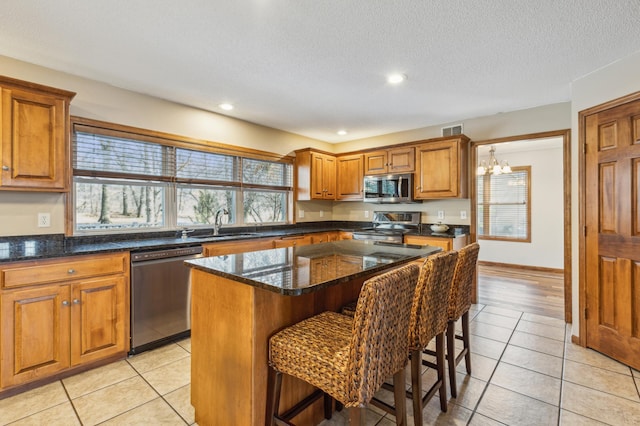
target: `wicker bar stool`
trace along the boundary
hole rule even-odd
[[[367,280],[361,290],[354,318],[334,312],[325,312],[297,323],[273,335],[269,341],[269,366],[266,424],[292,424],[288,421],[324,394],[325,401],[325,418],[331,418],[331,397],[349,409],[350,425],[364,425],[364,408],[387,377],[393,375],[396,386],[395,401],[398,412],[396,419],[397,425],[406,425],[405,395],[404,390],[405,376],[404,369],[407,364],[408,342],[407,337],[412,300],[420,268],[415,265],[406,265]],[[283,373],[296,377],[318,388],[316,392],[284,413],[279,415],[279,401]]]
[[[413,401],[414,425],[423,425],[422,410],[434,395],[439,391],[440,407],[443,412],[447,412],[447,400],[445,370],[445,333],[447,329],[447,312],[450,289],[458,256],[457,252],[451,251],[436,254],[427,258],[421,270],[412,307],[409,331],[409,341],[411,364],[412,389],[411,396]],[[422,390],[421,370],[422,364],[437,370],[437,379],[423,397]],[[428,344],[436,338],[435,363],[423,359],[422,355]]]
[[[451,394],[455,399],[457,396],[456,367],[464,357],[465,360],[467,375],[471,373],[471,363],[469,323],[469,311],[471,304],[472,289],[480,245],[475,242],[464,247],[458,251],[458,259],[453,280],[449,299],[447,335],[447,356]],[[455,334],[455,322],[462,317],[462,337]],[[456,357],[455,345],[455,338],[463,341],[463,349]]]
[[[448,251],[429,256],[424,262],[422,266],[413,298],[408,335],[411,365],[412,391],[406,393],[413,401],[414,425],[422,425],[422,410],[435,394],[439,390],[440,405],[443,412],[447,411],[445,367],[445,333],[447,329],[449,296],[458,256],[456,251]],[[437,379],[422,397],[422,388],[421,371],[422,365],[437,369]],[[370,403],[390,413],[395,415],[395,408],[380,399],[374,398]],[[423,351],[435,356],[435,363],[424,359],[421,355]],[[426,350],[427,345],[436,338],[436,351],[431,351]],[[342,310],[343,315],[350,315],[351,310],[349,305],[345,305]],[[388,390],[395,390],[395,386],[391,386],[385,383],[382,387]]]

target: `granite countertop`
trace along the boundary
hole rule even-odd
[[[211,229],[198,229],[184,239],[179,236],[181,231],[172,231],[145,233],[136,233],[67,237],[61,234],[4,237],[0,237],[0,263],[16,261],[33,260],[77,255],[127,251],[159,250],[163,249],[195,246],[207,243],[260,238],[272,238],[301,235],[318,232],[337,231],[352,231],[371,224],[358,222],[311,222],[297,225],[269,226],[236,228],[222,228],[219,236],[213,236]]]
[[[314,292],[323,288],[382,271],[442,251],[439,247],[429,246],[403,245],[357,240],[345,240],[298,247],[281,248],[195,259],[186,261],[189,266],[196,269],[284,295],[294,296]]]
[[[267,226],[258,226],[238,228],[222,228],[219,236],[213,236],[210,229],[197,229],[185,239],[179,237],[181,231],[171,231],[147,233],[136,233],[67,237],[61,234],[6,237],[0,237],[0,263],[6,262],[42,259],[77,255],[127,251],[142,251],[195,246],[207,243],[260,238],[273,238],[331,231],[344,231],[349,232],[372,227],[370,222],[329,221],[331,222],[310,222],[293,225]],[[439,234],[434,233],[425,224],[414,235],[420,235],[455,239],[454,230],[460,228],[464,236],[468,231],[468,226],[452,227],[447,233]]]

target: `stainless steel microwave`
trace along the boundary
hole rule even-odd
[[[364,201],[376,203],[400,203],[413,202],[413,174],[398,174],[394,175],[386,175],[364,176]]]

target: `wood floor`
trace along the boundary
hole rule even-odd
[[[564,319],[564,279],[562,273],[547,272],[524,269],[518,267],[478,265],[478,303],[546,316],[560,319]]]

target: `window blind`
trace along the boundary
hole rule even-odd
[[[530,180],[531,166],[513,167],[511,173],[498,175],[490,174],[478,177],[477,182],[478,208],[478,236],[487,238],[506,239],[522,241],[530,241]]]
[[[74,136],[73,163],[74,175],[113,177],[144,177],[161,180],[168,180],[175,174],[172,165],[166,160],[168,147],[156,144],[110,136],[80,132],[75,132]]]

